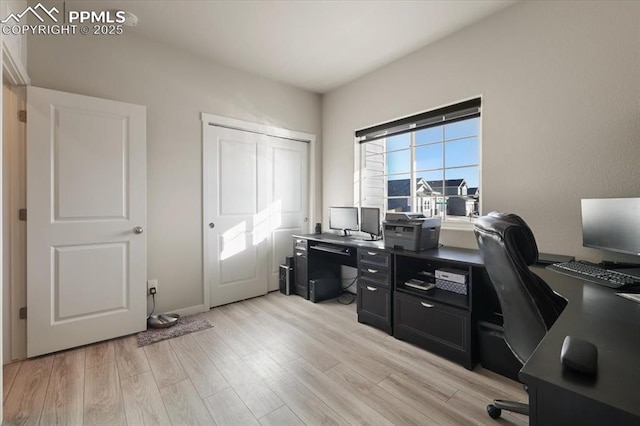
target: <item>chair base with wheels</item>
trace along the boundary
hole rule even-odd
[[[500,417],[503,409],[505,410],[529,416],[529,404],[512,401],[500,400],[494,400],[492,404],[487,405],[487,411],[490,417],[496,419]]]

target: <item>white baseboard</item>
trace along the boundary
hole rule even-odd
[[[177,310],[170,311],[170,313],[173,313],[178,314],[181,316],[187,316],[209,311],[210,308],[203,304],[202,305],[198,305],[185,308]]]

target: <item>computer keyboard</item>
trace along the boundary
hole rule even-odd
[[[561,273],[574,277],[615,289],[640,286],[640,277],[635,276],[612,270],[607,269],[590,263],[577,261],[571,261],[550,265],[546,267],[552,270]]]
[[[350,256],[352,251],[350,247],[343,247],[335,245],[329,244],[325,244],[322,243],[310,246],[311,249],[316,250],[337,254],[341,255]]]

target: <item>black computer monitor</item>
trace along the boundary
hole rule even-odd
[[[366,233],[370,235],[372,241],[378,240],[381,234],[380,212],[380,208],[368,207],[361,207],[360,212],[360,231]]]
[[[358,230],[358,211],[357,207],[329,207],[329,228],[335,230],[341,230],[344,236],[348,235],[348,231]]]
[[[582,224],[583,246],[617,252],[631,254],[640,256],[640,198],[606,198],[602,199],[581,199]]]

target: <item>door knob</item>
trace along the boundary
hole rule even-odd
[[[138,226],[133,229],[133,230],[135,234],[142,234],[143,232],[143,228],[139,226]]]
[[[216,226],[215,225],[214,223],[209,223],[208,227],[212,229]]]

